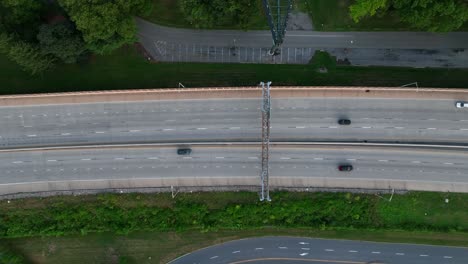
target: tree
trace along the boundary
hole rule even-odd
[[[31,44],[25,42],[19,41],[14,42],[16,43],[12,43],[7,55],[10,59],[20,65],[24,70],[30,72],[32,75],[41,73],[49,69],[53,66],[54,62],[53,58],[47,55],[42,54],[39,48]]]
[[[468,21],[468,6],[467,1],[461,0],[357,0],[354,4],[350,6],[350,14],[354,21],[358,22],[363,18],[367,16],[374,16],[378,11],[383,12],[393,12],[397,14],[401,20],[413,27],[421,30],[445,32],[455,30],[459,28]]]
[[[59,0],[60,5],[66,10],[71,19],[76,25],[77,29],[83,34],[83,38],[88,48],[93,51],[100,54],[107,53],[125,44],[132,43],[136,40],[136,27],[133,16],[140,14],[145,13],[150,11],[151,4],[151,0],[89,0],[85,1],[81,0]]]
[[[43,54],[49,54],[54,56],[58,58],[62,61],[66,63],[75,63],[77,60],[86,50],[85,44],[80,35],[73,27],[74,26],[67,22],[63,22],[50,25],[49,24],[45,24],[40,27],[37,37],[39,41],[40,49]]]
[[[0,31],[3,32],[14,33],[21,36],[21,38],[26,39],[34,39],[37,32],[37,27],[40,22],[40,12],[43,6],[42,1],[22,0],[0,0]]]
[[[388,0],[357,0],[356,3],[350,6],[350,14],[353,20],[357,23],[364,17],[369,16],[374,16],[377,12],[378,10],[382,9],[387,6],[388,2]]]
[[[259,6],[257,1],[245,0],[182,0],[180,3],[180,8],[185,17],[186,20],[198,28],[211,28],[216,26],[229,25],[237,25],[241,28],[246,28],[249,21],[252,16],[257,15],[260,11],[258,7]]]

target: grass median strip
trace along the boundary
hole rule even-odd
[[[60,92],[104,90],[178,87],[179,82],[186,87],[248,86],[256,86],[260,80],[271,80],[275,86],[287,85],[300,86],[387,86],[396,87],[417,81],[420,86],[433,87],[464,88],[468,87],[468,69],[422,69],[387,67],[364,67],[338,66],[330,68],[327,73],[318,73],[316,63],[308,65],[223,64],[193,63],[150,63],[144,60],[133,47],[126,47],[110,55],[93,57],[89,62],[76,65],[64,65],[59,67],[52,72],[47,72],[39,76],[31,76],[4,57],[0,56],[0,68],[2,72],[0,76],[0,94],[14,94]]]
[[[388,195],[337,193],[308,193],[272,192],[273,203],[259,203],[257,193],[241,192],[217,192],[213,193],[179,193],[174,200],[170,194],[114,194],[21,199],[0,202],[0,236],[4,239],[2,243],[10,245],[11,249],[39,263],[58,263],[66,258],[68,263],[77,263],[91,257],[101,260],[111,257],[125,257],[137,264],[151,256],[161,262],[199,247],[222,241],[244,237],[263,235],[296,235],[316,237],[359,239],[379,241],[404,242],[468,246],[468,194],[416,192],[393,196],[391,202]]]

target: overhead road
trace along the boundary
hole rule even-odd
[[[17,193],[101,189],[121,189],[163,187],[226,187],[259,186],[260,165],[260,144],[256,146],[248,145],[233,145],[221,146],[217,145],[193,146],[191,155],[185,156],[177,155],[177,145],[160,147],[149,146],[133,147],[110,147],[104,148],[7,151],[0,152],[0,195]],[[407,148],[318,146],[272,145],[270,157],[270,188],[283,187],[308,188],[308,187],[419,190],[462,192],[468,192],[467,162],[468,154],[467,150],[447,149],[421,149]],[[351,164],[355,169],[350,172],[341,172],[336,168],[341,164]]]
[[[0,148],[17,148],[45,146],[162,142],[169,142],[260,141],[261,131],[261,97],[256,98],[169,99],[152,101],[102,102],[75,104],[57,104],[0,106]],[[405,93],[393,92],[394,97],[367,97],[360,95],[353,97],[337,93],[325,96],[297,97],[277,97],[273,89],[271,108],[271,141],[286,141],[369,142],[451,144],[468,144],[468,110],[455,108],[456,99],[446,98],[403,98]],[[348,126],[340,126],[337,121],[343,118],[350,119],[353,123]],[[465,95],[461,94],[459,98],[464,99]]]
[[[248,263],[260,264],[269,263],[285,263],[292,264],[315,263],[354,264],[387,263],[410,264],[438,264],[442,263],[459,264],[464,264],[468,262],[468,248],[409,244],[383,243],[359,241],[303,238],[297,237],[259,237],[232,241],[202,249],[173,260],[168,264],[185,264],[202,263],[206,264],[225,263],[237,264]]]

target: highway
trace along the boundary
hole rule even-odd
[[[383,243],[343,240],[318,239],[287,237],[260,237],[233,241],[199,250],[181,257],[168,264],[233,264],[250,263],[257,264],[272,263],[293,264],[312,263],[353,264],[390,263],[401,264],[468,264],[468,248],[407,244]]]
[[[12,148],[38,146],[156,142],[198,142],[235,141],[259,141],[261,133],[260,99],[219,99],[177,100],[75,104],[0,107],[0,148]],[[400,142],[468,144],[468,110],[455,108],[455,99],[403,99],[327,97],[312,98],[277,98],[272,100],[272,141],[339,141]],[[353,123],[349,126],[339,126],[336,121],[341,118],[349,118]]]
[[[193,146],[191,156],[181,156],[176,154],[177,146],[169,147],[116,147],[88,149],[14,151],[0,151],[0,172],[0,194],[12,193],[21,189],[10,188],[11,185],[26,186],[31,183],[72,182],[77,185],[64,185],[60,187],[48,186],[53,190],[94,188],[85,185],[97,181],[134,180],[149,180],[147,187],[154,185],[150,180],[157,180],[156,187],[183,186],[258,186],[260,171],[260,146]],[[329,180],[329,188],[336,187],[332,180],[338,180],[342,187],[362,180],[361,187],[369,186],[383,189],[392,188],[392,182],[407,181],[414,182],[419,185],[445,186],[468,187],[468,154],[467,150],[425,149],[382,147],[273,146],[271,152],[271,181],[280,180],[285,186],[306,187],[311,185],[301,185],[297,178]],[[341,172],[336,168],[340,164],[352,164],[355,169],[350,172]],[[441,191],[455,191],[445,187],[441,187]]]

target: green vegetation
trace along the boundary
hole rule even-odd
[[[169,194],[136,194],[122,195],[110,194],[94,196],[70,197],[56,197],[40,199],[15,200],[9,203],[4,202],[0,203],[0,237],[16,237],[46,235],[86,234],[92,232],[112,232],[122,234],[140,230],[167,231],[194,229],[208,231],[220,229],[244,229],[270,227],[298,227],[317,228],[324,230],[341,228],[348,229],[397,229],[411,231],[419,231],[468,232],[468,207],[466,194],[430,193],[422,193],[416,192],[404,195],[394,195],[392,202],[374,195],[343,193],[293,193],[281,192],[273,193],[274,203],[259,203],[255,193],[213,193],[179,194],[175,199],[171,199]],[[449,199],[449,203],[445,203],[445,198]]]
[[[82,34],[85,42],[90,50],[99,54],[109,53],[125,44],[129,44],[136,41],[136,27],[133,16],[150,12],[152,6],[150,0],[137,0],[127,1],[107,0],[87,1],[65,0],[59,0],[60,5],[65,9],[70,18],[75,24],[77,28]]]
[[[101,54],[108,53],[126,44],[130,44],[136,42],[136,26],[133,16],[142,14],[151,11],[151,0],[138,0],[130,1],[108,0],[81,1],[69,0],[47,1],[11,0],[0,1],[0,51],[12,61],[20,65],[22,69],[34,75],[42,73],[51,68],[56,64],[67,63],[75,63],[87,50]]]
[[[0,78],[0,94],[14,94],[80,91],[176,87],[180,81],[187,87],[233,86],[255,86],[261,80],[272,80],[275,85],[319,86],[323,85],[366,86],[399,86],[417,81],[421,86],[434,87],[445,87],[464,88],[468,87],[468,69],[417,69],[409,68],[337,66],[326,73],[318,73],[315,65],[269,65],[247,64],[221,64],[195,63],[151,63],[143,60],[141,55],[132,47],[126,47],[108,55],[95,55],[90,60],[77,64],[64,65],[51,72],[46,72],[38,76],[31,76],[5,58],[0,56],[0,67],[2,71]]]
[[[364,17],[369,16],[382,15],[391,12],[398,14],[402,21],[406,22],[414,28],[426,31],[433,31],[446,32],[455,30],[459,28],[468,21],[468,4],[462,0],[427,0],[423,1],[415,0],[357,0],[354,4],[350,6],[350,12],[351,16],[355,22],[359,22]]]
[[[273,192],[273,203],[260,203],[256,193],[240,192],[218,193],[181,193],[173,200],[170,194],[114,194],[79,196],[66,196],[0,201],[0,236],[4,237],[0,244],[9,246],[11,252],[18,252],[37,263],[50,263],[107,262],[111,259],[119,259],[134,263],[150,262],[161,263],[197,248],[224,241],[245,237],[265,235],[286,235],[383,241],[468,246],[468,213],[467,194],[416,192],[393,196],[390,203],[388,195],[380,196],[369,194],[333,193],[307,193]]]
[[[12,248],[10,244],[6,241],[0,241],[0,263],[5,264],[18,264],[25,263],[25,260],[22,255],[18,254],[16,251],[12,250]]]
[[[385,0],[365,0],[361,1],[349,0],[329,0],[325,1],[307,0],[302,0],[297,2],[300,9],[308,13],[311,17],[316,30],[325,31],[402,31],[415,30],[411,25],[411,21],[406,21],[399,16],[405,15],[398,12],[393,12],[392,9],[386,9],[387,12],[377,11],[378,4],[382,2],[388,2]],[[366,16],[361,18],[358,24],[354,22],[350,14],[350,6],[354,3],[359,3],[360,1],[365,8],[355,10],[356,14],[372,14],[374,9],[376,11],[375,16]],[[442,26],[450,25],[453,21],[434,19],[432,22]],[[468,30],[468,23],[465,23],[459,30]],[[431,0],[431,2],[444,2],[446,1]],[[418,1],[422,4],[428,1]],[[408,0],[403,0],[399,2],[408,2]],[[425,11],[429,12],[432,10],[428,9]],[[405,10],[412,10],[410,7]]]
[[[236,1],[232,0],[228,1],[220,0],[214,1],[192,0],[153,0],[153,8],[152,12],[143,18],[158,24],[175,27],[192,28],[232,29],[268,29],[268,24],[264,14],[261,0],[257,0],[253,1],[249,0]]]

